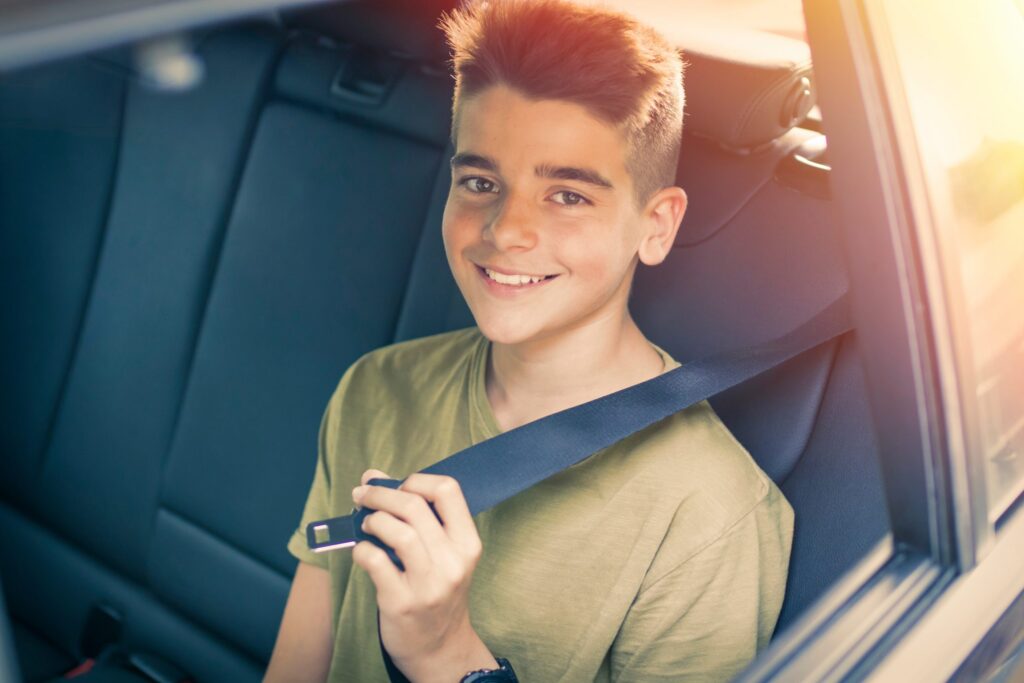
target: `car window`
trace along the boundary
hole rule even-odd
[[[894,52],[916,136],[943,264],[943,278],[953,326],[961,333],[960,370],[965,413],[973,413],[973,434],[966,435],[970,456],[983,459],[990,521],[996,522],[1024,489],[1024,229],[1024,3],[1012,0],[978,3],[945,0],[928,4],[928,31],[922,30],[920,7],[912,3],[885,3]]]

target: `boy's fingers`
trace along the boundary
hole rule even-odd
[[[479,552],[479,536],[460,486],[454,478],[448,476],[414,473],[404,480],[400,490],[418,494],[433,504],[444,525],[450,539],[465,551],[475,554]]]
[[[409,524],[384,511],[379,510],[365,517],[362,527],[364,531],[375,536],[390,547],[394,549],[407,571],[415,572],[422,568],[428,568],[431,561],[430,555],[420,534]]]
[[[443,528],[423,497],[413,492],[371,485],[365,487],[357,501],[354,493],[354,501],[360,506],[388,513],[404,523],[420,537],[423,544],[433,558],[439,549],[451,542]]]
[[[365,570],[370,577],[377,589],[378,603],[387,602],[394,604],[406,599],[408,588],[399,571],[385,551],[368,541],[361,541],[354,547],[352,552],[353,562]]]

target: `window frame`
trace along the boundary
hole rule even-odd
[[[960,565],[964,571],[973,567],[991,551],[996,539],[996,529],[1021,501],[1024,490],[1024,480],[1015,483],[1015,500],[999,513],[1000,521],[993,520],[985,464],[981,456],[986,448],[976,390],[978,385],[972,354],[969,328],[971,323],[962,277],[961,260],[955,251],[956,239],[952,233],[959,218],[950,212],[953,202],[939,202],[942,190],[935,187],[934,177],[938,170],[929,166],[917,143],[912,114],[893,42],[892,30],[882,2],[865,2],[865,15],[880,53],[879,66],[884,72],[885,95],[891,105],[897,133],[895,140],[907,162],[903,171],[913,181],[912,208],[917,218],[914,228],[920,247],[928,309],[939,313],[933,317],[933,339],[942,363],[940,378],[945,412],[958,418],[949,422],[951,433],[950,463],[955,473],[953,493],[956,498],[954,512],[961,538]]]
[[[851,314],[858,338],[878,440],[892,534],[818,601],[738,679],[830,680],[844,678],[947,680],[994,638],[994,624],[1014,622],[1012,611],[1024,593],[1024,557],[1014,557],[1013,550],[1024,545],[1024,514],[1018,510],[997,533],[988,516],[984,463],[968,457],[977,444],[977,415],[964,399],[970,376],[963,373],[963,304],[943,284],[943,255],[935,241],[935,213],[928,201],[926,178],[899,78],[880,0],[803,1],[832,163],[833,192],[841,220],[851,285]],[[968,606],[974,621],[961,624]]]
[[[739,680],[754,681],[773,679],[816,680],[867,676],[955,581],[958,574],[974,565],[987,538],[973,511],[977,482],[969,470],[953,348],[941,331],[950,329],[944,291],[934,289],[934,245],[922,239],[922,226],[929,227],[929,214],[921,212],[924,180],[897,82],[892,81],[892,61],[878,23],[875,0],[842,0],[826,3],[804,0],[804,10],[833,172],[834,195],[840,215],[851,285],[850,302],[880,454],[892,530],[890,537],[807,610],[801,620],[777,640]]]
[[[883,83],[896,128],[895,142],[905,160],[904,172],[911,186],[910,205],[916,218],[913,227],[918,244],[926,306],[933,313],[931,334],[939,363],[939,380],[948,429],[947,439],[953,514],[957,538],[957,561],[961,571],[970,570],[991,552],[996,539],[994,522],[990,520],[985,464],[977,455],[985,451],[976,396],[976,382],[968,330],[970,318],[961,283],[960,263],[948,233],[958,218],[947,213],[931,196],[935,189],[930,180],[934,170],[928,168],[917,143],[911,113],[893,44],[892,30],[880,2],[865,2],[864,14],[873,34],[881,68],[884,72]]]
[[[894,38],[880,0],[859,0],[861,20],[871,35],[892,122],[908,189],[908,199],[927,309],[932,313],[930,333],[937,360],[946,433],[945,471],[950,485],[945,493],[954,531],[952,548],[956,573],[902,640],[886,656],[875,673],[878,680],[898,680],[902,677],[933,680],[968,677],[973,680],[999,663],[998,645],[1012,642],[1011,629],[1021,622],[1024,611],[1024,556],[1017,550],[1024,545],[1024,513],[1020,508],[1021,496],[995,521],[990,512],[983,439],[968,329],[969,317],[963,289],[959,286],[960,264],[948,233],[957,220],[932,198],[931,172],[920,152],[893,45]]]

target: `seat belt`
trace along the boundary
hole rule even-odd
[[[774,340],[741,350],[692,361],[654,378],[507,431],[458,452],[422,470],[424,474],[449,475],[458,481],[472,515],[478,514],[660,420],[751,379],[803,353],[843,335],[850,330],[845,291],[796,329]],[[361,531],[362,518],[375,511],[364,507],[352,514],[308,523],[306,531],[309,548],[316,552],[353,546],[363,539],[384,549],[399,568],[403,566],[393,550],[374,536]],[[381,642],[383,658],[392,683],[408,681],[394,665]],[[375,479],[368,483],[398,488],[402,481]]]

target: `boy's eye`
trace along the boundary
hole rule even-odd
[[[497,191],[497,185],[492,181],[485,178],[477,177],[467,177],[460,182],[472,192],[477,193],[492,193]]]
[[[569,206],[574,206],[582,204],[589,204],[590,202],[582,196],[572,191],[560,191],[552,195],[557,203]]]

